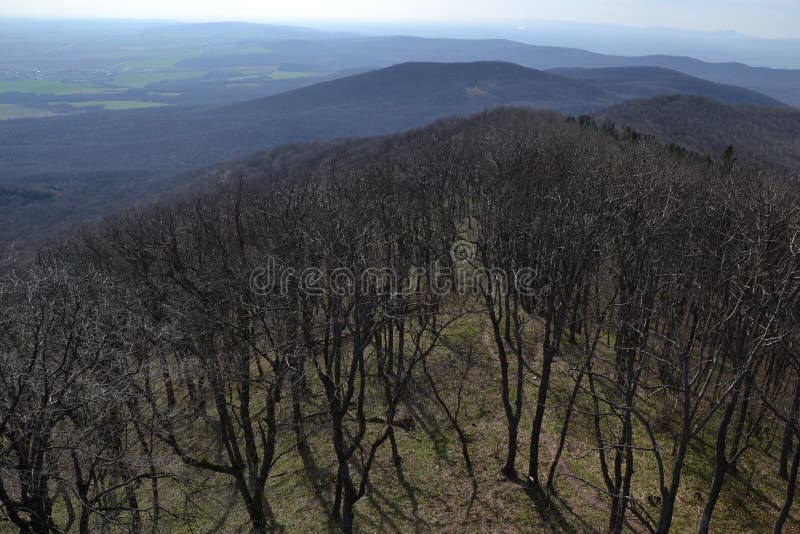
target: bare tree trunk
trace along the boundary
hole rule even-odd
[[[569,425],[571,421],[571,417],[580,387],[582,381],[585,373],[585,367],[581,371],[576,381],[570,396],[565,417],[560,434],[557,448],[548,473],[546,484],[546,488],[550,491],[554,491],[554,481],[555,475],[564,447]]]
[[[539,479],[539,448],[543,421],[546,404],[554,352],[550,348],[545,348],[543,356],[542,371],[538,388],[536,409],[531,432],[528,474],[528,485],[535,494],[542,494],[541,485]]]
[[[779,477],[784,480],[788,480],[789,475],[788,470],[788,462],[792,449],[793,441],[793,419],[800,409],[800,379],[798,379],[795,388],[790,416],[790,420],[786,422],[784,433],[781,445],[781,453],[779,463]]]
[[[788,480],[789,474],[788,468],[789,458],[792,452],[793,440],[790,424],[787,423],[783,436],[781,444],[781,450],[779,462],[778,476],[783,480]]]
[[[674,456],[670,487],[661,489],[662,500],[656,532],[660,534],[667,534],[670,529],[674,513],[675,502],[680,486],[680,481],[691,434],[691,388],[689,376],[689,356],[688,352],[681,356],[681,372],[683,396],[681,426],[681,431],[676,451]]]
[[[789,473],[786,492],[784,502],[782,506],[773,528],[773,534],[781,534],[783,531],[783,527],[791,509],[795,495],[798,471],[800,464],[800,447],[796,447],[792,459],[791,469]]]
[[[512,403],[511,395],[510,372],[509,360],[503,335],[500,328],[500,321],[495,314],[493,301],[491,295],[487,294],[485,298],[491,322],[501,370],[501,395],[507,423],[507,439],[506,458],[501,473],[509,479],[516,477],[516,458],[518,447],[518,430],[521,414],[523,382],[522,377],[524,366],[522,360],[518,358],[516,397]]]
[[[747,419],[749,414],[751,397],[754,380],[752,371],[748,370],[744,379],[744,387],[739,415],[737,421],[730,449],[729,456],[735,458],[744,433]],[[736,458],[729,463],[729,471],[736,472]]]
[[[615,490],[612,496],[611,511],[609,521],[609,532],[616,534],[622,532],[627,509],[629,505],[630,491],[630,485],[633,473],[632,421],[630,408],[626,408],[624,417],[622,441],[616,448],[614,467],[614,481]]]
[[[732,421],[736,406],[738,401],[739,385],[737,384],[734,390],[733,395],[724,412],[716,437],[714,474],[711,486],[698,525],[698,534],[707,534],[713,512],[719,498],[724,481],[729,465],[727,458],[727,437],[728,429]]]

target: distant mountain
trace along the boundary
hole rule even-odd
[[[725,87],[673,73],[643,69],[605,71],[599,84],[501,62],[477,62],[452,64],[408,63],[335,80],[277,95],[215,109],[166,109],[122,112],[102,112],[30,121],[11,121],[0,123],[0,180],[34,181],[42,177],[73,177],[84,172],[94,177],[105,173],[114,176],[169,174],[203,166],[282,143],[339,137],[375,135],[416,127],[439,117],[466,114],[501,105],[511,105],[551,109],[574,114],[595,112],[631,98],[648,97],[655,93],[676,93],[684,86],[708,96],[757,104],[776,104],[770,98],[737,88]]]
[[[412,62],[319,84],[259,100],[239,104],[226,108],[232,111],[269,111],[285,113],[302,113],[321,108],[337,109],[385,106],[390,108],[403,107],[406,113],[437,114],[440,109],[449,114],[468,113],[496,105],[517,105],[573,112],[581,112],[593,109],[605,102],[614,102],[620,99],[589,83],[555,74],[527,68],[507,62],[435,63]]]
[[[731,144],[734,148],[734,153],[740,159],[762,163],[769,163],[796,172],[800,171],[800,111],[792,108],[770,108],[742,105],[728,105],[705,98],[693,96],[670,96],[628,102],[608,109],[598,114],[597,121],[612,121],[619,127],[629,126],[640,132],[651,134],[667,142],[675,143],[697,152],[719,155]]]
[[[574,48],[531,45],[509,40],[428,39],[415,37],[391,36],[387,37],[362,37],[309,41],[286,40],[273,42],[270,47],[275,58],[305,65],[310,69],[331,72],[368,66],[377,68],[404,62],[452,62],[505,61],[536,69],[632,67],[661,67],[719,83],[735,85],[763,93],[782,102],[800,107],[800,70],[752,67],[739,63],[710,63],[688,57],[657,55],[632,57],[601,54]],[[202,61],[197,62],[194,67],[202,66]]]
[[[327,39],[339,37],[354,37],[356,33],[332,32],[304,27],[243,22],[224,21],[220,22],[162,25],[152,29],[148,33],[155,35],[169,35],[184,38],[196,38],[217,39],[229,37],[241,40],[250,39]]]
[[[597,27],[588,26],[570,29],[571,34],[580,33],[581,38],[570,41],[554,39],[552,31],[543,31],[540,24],[509,32],[491,30],[496,35],[505,35],[538,45],[503,39],[454,39],[411,37],[401,35],[367,36],[287,26],[226,22],[195,24],[173,24],[72,21],[0,21],[0,71],[7,70],[10,81],[34,71],[50,79],[113,85],[118,73],[148,75],[181,72],[177,79],[143,80],[150,90],[162,93],[182,93],[174,100],[183,104],[219,105],[255,97],[247,87],[265,87],[264,97],[276,80],[263,75],[277,72],[300,77],[292,82],[296,86],[314,81],[302,75],[329,76],[381,68],[405,62],[455,62],[504,61],[542,70],[560,68],[663,67],[715,82],[734,85],[757,91],[800,108],[800,70],[758,68],[739,63],[709,63],[685,56],[649,55],[632,57],[597,53],[579,48],[608,45],[613,39],[613,29],[596,34]],[[646,50],[707,51],[706,40],[728,42],[723,34],[704,34],[700,42],[692,32],[686,35],[670,33],[669,42],[681,41],[680,48],[654,46]],[[741,52],[759,44],[737,38],[727,57],[753,58]],[[796,40],[770,41],[769,50],[780,49],[796,56]],[[616,45],[613,49],[632,55],[645,48]],[[486,36],[492,33],[466,31],[465,35]],[[541,46],[542,42],[573,46]],[[197,75],[186,78],[185,69]],[[48,108],[50,99],[38,103]],[[655,34],[648,29],[644,34],[651,37]]]
[[[736,85],[763,93],[795,107],[800,107],[800,70],[782,69],[773,69],[761,67],[753,67],[739,63],[708,63],[688,57],[679,57],[658,55],[629,58],[620,58],[619,64],[610,66],[656,66],[676,70],[694,76],[719,83]]]
[[[144,174],[180,171],[213,163],[277,144],[314,139],[382,134],[415,127],[439,117],[470,113],[495,106],[512,104],[555,109],[572,113],[596,111],[621,100],[587,83],[507,63],[453,64],[412,63],[356,75],[273,96],[215,109],[192,109],[170,108],[121,112],[99,112],[41,120],[0,122],[0,180],[46,173],[96,172],[103,169]]]
[[[410,22],[378,23],[350,22],[326,23],[325,28],[329,30],[344,30],[373,35],[405,35],[434,38],[483,39],[507,39],[529,44],[577,48],[613,55],[641,55],[664,54],[676,56],[691,56],[709,62],[727,62],[736,61],[751,65],[758,65],[776,68],[800,68],[800,57],[796,52],[800,47],[800,39],[763,38],[746,35],[733,31],[707,31],[660,27],[635,27],[613,24],[536,20],[521,20],[512,25],[507,22],[490,22],[454,24],[422,24]]]
[[[446,116],[465,115],[493,107],[509,105],[549,109],[574,114],[596,112],[636,95],[649,96],[653,90],[673,92],[680,84],[664,82],[677,76],[640,69],[618,71],[622,81],[615,85],[612,70],[604,75],[601,85],[500,61],[450,64],[409,63],[339,79],[269,97],[214,109],[169,108],[120,112],[96,112],[45,119],[0,122],[0,185],[7,189],[5,207],[0,213],[0,237],[45,233],[52,227],[81,221],[168,191],[174,184],[162,178],[287,143],[345,137],[381,135],[414,128]],[[775,103],[769,98],[746,91],[721,87],[678,75],[680,83],[716,96],[748,98],[751,103]]]
[[[444,116],[469,114],[504,104],[556,109],[577,113],[600,109],[620,100],[586,83],[508,63],[448,64],[415,63],[365,73],[266,98],[215,109],[170,108],[119,112],[96,112],[38,120],[0,121],[0,186],[5,188],[0,200],[0,238],[43,235],[55,228],[109,213],[122,206],[145,201],[170,190],[176,184],[165,177],[287,143],[331,138],[379,135],[410,129]]]
[[[783,106],[782,102],[757,92],[735,86],[711,82],[673,70],[659,67],[620,67],[616,68],[590,69],[555,69],[550,72],[591,84],[626,100],[675,94],[703,96],[730,104],[747,104],[763,106]]]

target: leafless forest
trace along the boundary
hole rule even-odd
[[[800,299],[800,206],[793,180],[740,165],[730,153],[718,159],[701,158],[644,138],[551,113],[503,109],[390,137],[283,148],[219,170],[207,190],[175,202],[122,214],[39,249],[31,263],[4,261],[0,286],[0,514],[3,528],[29,533],[102,532],[293,531],[295,502],[279,489],[287,478],[308,479],[333,532],[375,531],[365,510],[392,478],[402,485],[409,470],[427,460],[408,446],[410,434],[427,438],[420,410],[435,413],[452,439],[455,470],[471,490],[452,498],[479,507],[488,472],[552,531],[667,532],[680,520],[702,534],[724,523],[718,508],[749,458],[759,458],[759,469],[780,481],[776,505],[765,512],[775,533],[798,527],[795,490],[800,464]],[[480,425],[462,406],[470,404],[499,422],[497,459],[485,453]],[[576,488],[590,493],[601,523],[568,513]],[[254,273],[270,264],[287,285],[272,291],[254,289]],[[470,525],[454,513],[445,530],[470,531]],[[208,480],[231,489],[204,501]],[[216,522],[198,526],[212,500]],[[420,467],[435,479],[438,463]],[[229,506],[242,510],[240,517],[224,517]],[[348,283],[341,272],[368,283]],[[411,487],[409,502],[423,498]],[[567,466],[576,457],[586,469]]]

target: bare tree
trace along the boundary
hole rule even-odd
[[[140,505],[126,498],[139,479],[148,477],[149,473],[138,470],[132,458],[114,444],[127,429],[128,421],[123,415],[125,394],[137,370],[131,366],[125,336],[125,321],[114,301],[114,290],[105,277],[96,273],[75,274],[64,268],[44,266],[32,269],[23,277],[10,277],[3,280],[4,323],[0,340],[1,419],[0,423],[2,474],[0,478],[0,499],[10,520],[23,532],[55,532],[69,529],[74,521],[72,501],[76,499],[81,508],[79,526],[80,532],[88,532],[91,515],[97,515],[104,522],[135,524]],[[67,524],[57,525],[52,512],[57,498],[61,498],[68,511]]]

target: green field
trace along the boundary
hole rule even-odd
[[[165,55],[148,58],[125,61],[116,65],[117,68],[132,69],[167,69],[175,66],[178,62],[196,56],[192,54],[167,54]]]
[[[120,110],[141,109],[168,106],[166,105],[168,104],[157,102],[131,101],[121,100],[116,101],[99,101],[71,102],[67,104],[77,108],[81,108],[102,106],[106,110]]]
[[[155,83],[166,81],[177,81],[203,77],[207,72],[205,71],[164,71],[160,72],[135,72],[120,74],[114,78],[113,83],[118,86],[130,88],[142,88]]]
[[[55,114],[46,110],[37,109],[21,106],[6,104],[0,104],[0,120],[6,120],[24,118],[34,118],[49,117]]]
[[[38,95],[100,94],[107,93],[112,93],[117,90],[86,85],[79,85],[50,80],[21,80],[19,81],[0,81],[0,93],[32,93]]]
[[[300,72],[284,71],[276,70],[270,75],[273,80],[296,79],[301,78],[318,77],[327,76],[329,73],[317,72]]]

